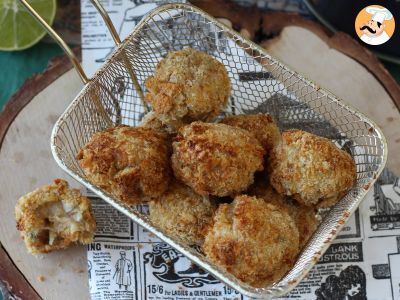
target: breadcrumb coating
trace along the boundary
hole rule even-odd
[[[105,130],[94,134],[90,140],[79,152],[77,156],[79,163],[88,179],[94,184],[109,192],[124,202],[131,204],[138,204],[148,201],[152,198],[161,196],[167,189],[171,175],[170,166],[170,146],[168,143],[166,135],[149,128],[124,126],[122,125]]]
[[[141,124],[141,126],[145,128],[149,128],[160,132],[169,135],[177,134],[175,128],[181,126],[171,126],[167,124],[164,124],[158,116],[154,111],[149,111],[143,118]]]
[[[150,218],[154,224],[165,230],[170,235],[181,239],[190,245],[196,244],[200,245],[204,242],[204,237],[211,222],[213,214],[216,209],[216,205],[210,200],[208,196],[201,196],[197,194],[189,187],[177,181],[173,182],[168,191],[156,200],[149,202]]]
[[[96,227],[96,223],[92,211],[90,202],[87,197],[82,196],[79,190],[75,189],[70,189],[67,181],[60,179],[56,179],[53,184],[43,186],[27,194],[19,199],[15,208],[15,212],[17,227],[24,241],[28,251],[33,254],[46,253],[57,250],[66,248],[74,243],[88,244],[92,242]]]
[[[245,190],[249,185],[253,183],[255,172],[263,170],[263,157],[265,152],[260,144],[248,131],[238,128],[223,124],[205,123],[197,121],[181,128],[176,139],[173,143],[172,166],[175,176],[180,180],[193,188],[195,192],[201,195],[213,195],[222,197],[224,196],[233,195]]]
[[[267,153],[279,143],[281,138],[280,132],[272,116],[265,114],[255,114],[253,115],[238,115],[225,117],[221,122],[221,123],[236,127],[238,127],[246,130],[253,134],[261,144],[266,152]]]
[[[299,233],[293,220],[285,210],[280,207],[268,203],[261,199],[244,195],[236,197],[232,204],[224,204],[220,205],[214,217],[214,222],[205,239],[203,249],[207,257],[216,264],[227,270],[239,279],[255,287],[265,287],[280,279],[293,265],[299,250]]]
[[[149,77],[145,83],[148,92],[145,97],[145,101],[149,103],[162,122],[163,123],[176,128],[185,123],[189,123],[196,120],[208,121],[215,117],[224,109],[227,104],[231,89],[229,77],[224,65],[211,56],[203,52],[190,48],[186,48],[182,50],[169,52],[167,56],[158,63],[154,75]]]
[[[264,200],[268,203],[281,207],[283,209],[291,216],[295,223],[299,232],[299,238],[300,248],[303,248],[307,242],[319,225],[319,221],[316,216],[317,210],[313,207],[303,205],[287,197],[276,192],[270,184],[267,176],[262,176],[257,178],[256,182],[251,186],[247,192],[248,194]]]
[[[297,200],[298,202],[308,206],[312,206],[322,202],[329,206],[333,205],[338,201],[340,196],[351,188],[356,178],[356,169],[354,160],[348,153],[338,148],[328,139],[300,130],[290,130],[282,133],[282,142],[275,148],[271,152],[269,163],[270,177],[270,181],[272,185],[279,193],[290,196]]]

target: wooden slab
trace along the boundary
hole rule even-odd
[[[73,180],[67,177],[57,166],[50,154],[50,133],[54,122],[79,91],[82,85],[78,77],[65,63],[53,65],[48,72],[27,82],[0,116],[0,181],[2,188],[0,192],[0,243],[0,280],[8,283],[14,294],[23,299],[85,299],[89,298],[86,270],[86,254],[85,247],[78,247],[44,256],[37,259],[28,254],[15,228],[14,207],[19,196],[57,177],[65,178],[73,184]],[[336,38],[336,46],[324,30],[316,32],[314,27],[301,26],[297,21],[283,24],[279,20],[294,20],[288,15],[274,20],[269,17],[271,28],[266,26],[268,20],[257,13],[251,20],[251,8],[243,15],[235,12],[232,23],[241,30],[246,29],[253,39],[258,31],[263,30],[267,36],[276,36],[263,44],[269,52],[301,73],[340,96],[346,101],[364,111],[380,123],[388,138],[391,146],[390,163],[394,171],[400,171],[397,160],[396,144],[400,142],[398,135],[398,112],[394,105],[397,93],[398,86],[381,65],[378,74],[370,73],[377,65],[376,59],[367,53],[364,59],[355,59],[360,53],[357,48],[341,49]],[[215,12],[215,16],[228,17],[221,7],[222,13]],[[242,29],[240,19],[241,15],[245,25]],[[352,78],[351,84],[344,78]],[[40,275],[44,277],[44,282],[39,280]],[[211,5],[212,1],[203,1]],[[349,77],[353,73],[357,75]]]
[[[279,30],[279,35],[262,43],[263,47],[273,56],[284,62],[294,70],[302,74],[324,88],[328,90],[375,121],[382,130],[387,140],[389,148],[388,165],[389,169],[400,176],[400,113],[398,109],[400,105],[400,90],[399,86],[373,54],[346,34],[340,33],[330,36],[315,23],[303,19],[297,16],[291,20],[286,13],[286,18],[280,13],[265,16],[264,29],[270,32]],[[280,20],[282,26],[279,26],[279,22],[273,20]],[[266,23],[271,21],[271,26]]]
[[[75,71],[71,69],[33,97],[29,103],[20,111],[9,127],[1,145],[0,154],[1,183],[0,200],[1,221],[0,226],[0,240],[4,250],[17,268],[23,275],[40,297],[47,299],[87,299],[89,295],[87,273],[86,250],[84,246],[77,246],[70,249],[42,256],[38,258],[28,254],[15,227],[14,208],[17,199],[22,195],[42,185],[50,182],[55,178],[65,178],[74,186],[74,180],[66,175],[56,164],[50,152],[50,134],[55,121],[74,97],[82,89],[82,84]],[[0,280],[6,281],[12,289],[11,291],[23,299],[35,299],[31,289],[18,286],[22,278],[17,279],[14,275],[19,273],[9,267],[1,274]],[[15,103],[15,109],[24,104]],[[10,109],[6,109],[7,116],[10,116]],[[3,114],[2,121],[7,117]],[[32,88],[26,91],[31,92]]]
[[[63,39],[66,42],[70,45],[81,45],[81,27],[80,0],[57,0],[57,9],[55,19],[52,25],[52,27]],[[44,41],[50,43],[56,43],[49,35],[46,35],[43,40]]]

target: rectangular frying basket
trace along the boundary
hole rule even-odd
[[[56,123],[52,133],[51,146],[54,157],[61,168],[113,206],[172,246],[219,279],[243,294],[257,298],[269,298],[283,295],[295,287],[322,255],[336,235],[370,189],[384,167],[387,157],[387,145],[381,130],[370,120],[329,93],[290,69],[269,55],[260,47],[242,37],[201,10],[186,4],[167,4],[154,10],[141,21],[128,38],[119,45],[104,65],[86,85]],[[162,230],[153,225],[138,207],[127,205],[87,181],[75,157],[80,148],[86,144],[94,133],[117,124],[138,126],[147,109],[142,103],[142,98],[145,91],[144,83],[147,77],[153,74],[156,65],[169,51],[181,49],[185,47],[192,47],[208,53],[223,63],[229,72],[232,88],[229,106],[225,113],[237,114],[248,113],[270,113],[275,117],[281,129],[298,128],[329,138],[354,157],[357,167],[357,181],[351,191],[325,215],[320,226],[300,255],[294,267],[278,282],[269,287],[255,288],[248,286],[208,261],[202,254],[165,234]]]

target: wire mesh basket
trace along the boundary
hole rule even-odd
[[[201,10],[186,4],[167,4],[156,9],[143,19],[125,41],[119,45],[101,68],[72,102],[54,126],[51,141],[51,148],[55,159],[62,169],[140,225],[152,232],[212,274],[238,291],[251,297],[266,298],[283,295],[295,287],[322,255],[343,225],[357,207],[383,169],[387,155],[387,145],[380,129],[370,120],[357,111],[273,58],[257,45],[245,39]],[[116,124],[138,126],[148,108],[143,104],[144,82],[148,76],[152,75],[158,62],[171,50],[178,50],[186,47],[191,47],[208,53],[224,64],[229,73],[232,89],[229,105],[225,113],[235,114],[258,113],[270,113],[275,117],[281,130],[299,128],[329,138],[352,155],[356,162],[357,170],[357,181],[352,189],[324,218],[321,224],[300,255],[292,269],[278,282],[266,288],[255,288],[245,284],[211,263],[198,251],[170,237],[151,223],[146,215],[136,206],[129,206],[89,182],[86,178],[75,157],[78,152],[89,140],[93,134]]]

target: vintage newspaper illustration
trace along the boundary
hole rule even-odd
[[[89,193],[92,200],[94,211],[98,224],[95,242],[88,246],[88,273],[91,299],[188,299],[192,300],[207,299],[249,299],[226,286],[192,263],[176,250],[133,222],[100,199]],[[389,171],[385,171],[366,198],[327,251],[305,279],[289,294],[280,299],[400,299],[400,178],[396,177]],[[142,211],[147,211],[144,205]]]
[[[94,243],[88,245],[88,276],[91,299],[180,299],[197,300],[216,299],[220,300],[247,299],[192,263],[188,259],[171,247],[89,192],[91,198],[98,226]],[[400,180],[390,172],[386,170],[330,247],[310,273],[293,291],[281,299],[400,299]],[[259,92],[268,99],[268,105],[261,105],[253,110],[235,105],[245,112],[264,113],[272,113],[276,116],[281,128],[291,128],[290,115],[294,109],[308,111],[307,119],[312,127],[317,121],[324,130],[331,125],[312,113],[307,106],[300,103],[285,89],[255,62],[247,61],[249,68],[235,74],[235,80],[245,82],[267,80],[266,89]],[[112,50],[114,45],[101,19],[88,0],[82,0],[82,51],[84,67],[90,75],[102,64]],[[145,13],[163,1],[132,0],[110,0],[103,2],[120,33],[122,39],[129,32]],[[210,52],[217,51],[229,57],[232,46],[220,40],[210,28],[210,32],[199,32],[199,40],[211,40],[215,42],[195,45]],[[338,138],[338,146],[346,148],[348,141]],[[333,140],[339,135],[333,127],[330,133]],[[285,110],[278,110],[281,105],[285,105]],[[146,212],[148,207],[142,206],[142,211]],[[244,52],[241,59],[248,59]]]
[[[92,76],[97,69],[102,65],[107,57],[112,51],[115,45],[101,17],[89,0],[81,0],[81,21],[82,43],[82,61],[84,69],[88,76]],[[144,15],[159,5],[164,3],[181,2],[188,2],[185,0],[108,0],[101,2],[104,7],[107,11],[122,41],[128,35]],[[309,12],[304,3],[298,0],[279,0],[267,1],[245,0],[235,0],[242,5],[252,5],[256,4],[260,9],[267,10],[283,10],[291,12],[296,12],[305,15]]]
[[[89,0],[81,0],[81,21],[82,43],[82,61],[83,67],[87,75],[91,77],[113,51],[115,44],[102,18]],[[139,22],[143,16],[161,4],[176,2],[187,2],[184,0],[109,0],[100,2],[108,13],[119,35],[121,40],[125,39],[135,26]]]

